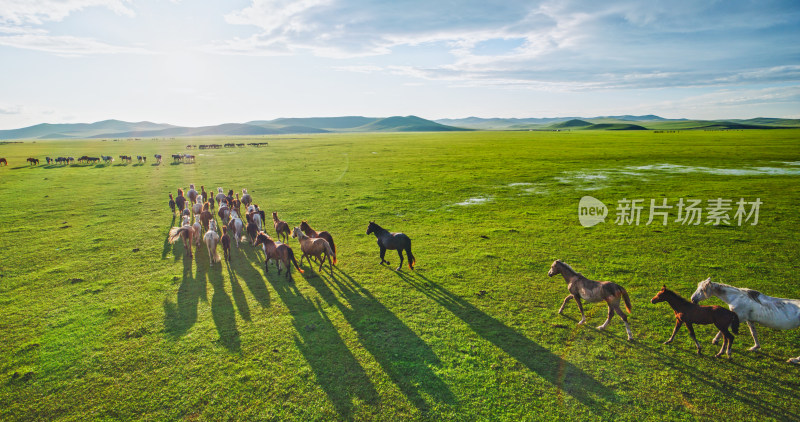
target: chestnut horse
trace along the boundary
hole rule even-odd
[[[5,159],[7,158],[0,158],[0,165],[4,165],[7,166],[8,164],[7,160]]]
[[[336,248],[332,236],[328,231],[324,231],[318,232],[311,228],[307,221],[303,220],[300,225],[300,229],[308,236],[312,238],[322,238],[326,240],[329,244],[334,255],[333,265],[337,263],[336,256]]]
[[[268,271],[268,265],[270,260],[275,260],[278,268],[278,276],[281,272],[281,263],[286,269],[286,278],[290,279],[290,261],[301,274],[305,272],[299,267],[292,249],[284,243],[276,242],[264,232],[258,232],[254,245],[255,246],[261,245],[265,255],[265,275]]]
[[[728,330],[729,326],[734,334],[738,334],[739,320],[737,314],[723,307],[717,306],[701,306],[686,300],[664,286],[651,300],[652,304],[665,301],[673,308],[676,319],[676,324],[670,338],[663,344],[668,344],[672,342],[680,326],[685,323],[691,337],[694,341],[697,349],[697,354],[701,354],[701,347],[695,336],[692,324],[714,324],[724,336],[723,346],[715,356],[719,358],[725,351],[729,359],[731,358],[731,348],[735,337]]]
[[[174,227],[170,230],[168,239],[170,244],[174,244],[178,237],[181,237],[183,241],[184,247],[188,254],[190,259],[192,255],[193,232],[194,232],[193,228],[190,224],[188,217],[184,217],[182,221],[182,227]]]
[[[331,277],[333,277],[333,265],[331,261],[331,255],[335,256],[332,251],[330,246],[326,240],[321,238],[311,238],[307,236],[301,231],[299,227],[295,227],[293,230],[292,236],[299,240],[303,254],[301,257],[300,264],[302,264],[304,258],[306,258],[311,266],[311,256],[320,261],[320,265],[318,271],[321,271],[324,264],[325,258],[327,258],[331,272]]]
[[[624,299],[626,310],[631,314],[631,306],[629,297],[624,287],[612,282],[590,280],[574,270],[567,264],[559,260],[554,260],[547,275],[551,277],[561,273],[568,285],[569,294],[564,300],[558,311],[560,315],[570,299],[574,299],[578,306],[582,317],[578,325],[585,323],[586,319],[581,301],[582,299],[589,303],[599,302],[603,300],[607,303],[608,309],[607,320],[596,329],[604,330],[609,324],[615,312],[620,316],[624,323],[626,329],[628,341],[633,341],[633,336],[627,318],[620,308],[620,299]]]
[[[391,233],[387,230],[381,227],[374,222],[370,221],[366,233],[367,235],[373,233],[375,234],[380,251],[381,264],[390,264],[384,258],[386,250],[397,250],[400,258],[400,265],[394,270],[399,271],[403,263],[403,256],[402,251],[405,250],[408,260],[408,266],[412,271],[415,263],[415,259],[411,251],[411,239],[406,235],[402,233]]]
[[[277,235],[279,239],[285,242],[288,242],[288,238],[291,232],[288,223],[284,221],[279,220],[278,215],[277,217],[277,212],[273,212],[272,214],[274,225],[275,230]]]

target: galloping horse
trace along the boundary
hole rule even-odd
[[[223,250],[226,261],[230,262],[232,260],[231,253],[230,242],[230,238],[227,234],[227,227],[222,226],[223,234],[221,237],[221,242],[223,246]]]
[[[326,240],[329,244],[334,254],[334,258],[333,263],[335,264],[337,263],[336,256],[336,248],[331,234],[327,231],[322,231],[318,232],[311,228],[307,221],[303,220],[300,225],[300,229],[308,236],[312,238],[322,238]]]
[[[325,258],[327,258],[330,268],[332,278],[333,276],[333,265],[331,261],[331,256],[333,256],[335,261],[335,255],[327,241],[321,238],[311,238],[307,236],[301,231],[299,227],[295,227],[293,230],[292,236],[299,240],[303,254],[301,257],[300,264],[302,265],[303,259],[306,258],[311,266],[311,256],[320,261],[319,271],[321,271],[324,264]]]
[[[734,334],[738,334],[739,319],[736,313],[719,306],[701,306],[690,302],[664,287],[650,300],[652,304],[665,301],[673,308],[676,319],[676,324],[670,338],[663,344],[668,344],[672,342],[680,326],[685,323],[691,337],[694,341],[697,349],[697,354],[701,353],[701,347],[695,336],[692,324],[714,324],[723,335],[725,339],[722,347],[715,357],[720,357],[725,351],[729,359],[731,358],[731,348],[735,337],[728,330],[729,326]]]
[[[380,251],[381,264],[390,264],[384,258],[386,250],[397,250],[400,258],[400,265],[394,270],[399,271],[403,263],[403,256],[402,251],[405,250],[408,260],[408,266],[412,271],[415,263],[415,259],[411,251],[411,239],[406,235],[402,233],[391,233],[370,220],[366,234],[375,233]]]
[[[180,187],[178,190],[177,197],[175,200],[176,204],[178,208],[181,213],[184,211],[186,203],[186,199],[184,196],[183,190]]]
[[[288,224],[284,221],[279,220],[278,215],[277,217],[277,212],[273,212],[272,214],[274,225],[275,230],[279,239],[287,242],[289,236],[291,232]]]
[[[276,261],[276,265],[278,268],[278,276],[281,272],[281,263],[286,269],[286,278],[290,279],[290,262],[294,264],[295,268],[301,273],[305,273],[298,264],[292,249],[284,243],[276,242],[265,233],[260,231],[257,236],[254,245],[255,246],[261,245],[265,255],[265,275],[268,271],[268,265],[270,260]]]
[[[239,247],[239,243],[242,236],[243,223],[236,211],[231,211],[231,216],[227,226],[228,226],[228,231],[232,232],[234,240],[236,241],[237,248]]]
[[[757,291],[713,282],[709,278],[698,283],[697,289],[691,297],[692,303],[698,303],[712,296],[716,296],[729,305],[731,311],[735,312],[741,321],[746,321],[755,344],[748,350],[754,351],[760,348],[754,323],[758,323],[771,328],[782,330],[792,329],[800,327],[800,300],[777,298],[765,295]],[[800,357],[788,359],[789,363],[800,363]],[[715,345],[719,340],[721,332],[711,341]]]
[[[186,196],[189,200],[191,204],[195,204],[197,199],[198,194],[196,190],[195,189],[194,184],[190,184],[189,186],[189,190],[187,191]]]
[[[221,260],[219,255],[217,251],[217,246],[220,240],[220,238],[216,230],[217,228],[215,220],[211,220],[209,228],[204,237],[204,243],[206,244],[209,255],[209,263],[210,267],[214,262],[220,262]]]
[[[241,199],[241,203],[247,208],[253,202],[252,199],[251,195],[246,191],[248,190],[243,188],[242,191],[243,195]]]
[[[173,215],[173,217],[176,209],[176,203],[171,193],[169,195],[170,200],[169,201],[169,205],[172,211]]]
[[[590,280],[574,270],[568,264],[556,259],[551,265],[548,276],[552,277],[560,273],[568,284],[569,295],[564,300],[558,311],[560,315],[570,299],[574,299],[578,306],[582,317],[578,325],[585,323],[586,319],[581,301],[582,299],[589,303],[605,301],[608,307],[607,320],[596,329],[603,330],[608,326],[615,312],[620,316],[624,323],[626,329],[628,341],[633,341],[633,336],[627,318],[620,307],[620,299],[624,299],[626,310],[631,314],[631,306],[629,297],[624,287],[612,282]]]
[[[192,256],[192,250],[191,245],[193,241],[193,227],[189,223],[189,219],[184,216],[181,227],[174,227],[170,230],[169,235],[169,243],[173,244],[178,237],[181,237],[183,241],[185,250],[186,250],[190,259]]]

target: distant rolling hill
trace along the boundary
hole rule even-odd
[[[146,122],[132,123],[115,120],[110,120],[89,124],[42,124],[20,129],[0,131],[0,139],[53,139],[100,138],[190,137],[199,136],[246,136],[325,133],[333,131],[340,132],[401,132],[424,131],[447,131],[470,130],[441,124],[414,116],[379,118],[355,116],[341,117],[309,118],[284,118],[272,120],[253,121],[246,123],[228,123],[214,126],[192,127],[184,127]]]

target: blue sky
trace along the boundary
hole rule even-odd
[[[90,122],[112,118],[130,121],[144,120],[194,126],[283,117],[357,115],[382,116],[415,114],[425,118],[593,116],[627,114],[656,114],[670,118],[703,118],[800,117],[800,1],[613,0],[481,1],[251,0],[247,1],[137,0],[0,0],[0,130],[42,123]]]

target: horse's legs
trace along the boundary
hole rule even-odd
[[[561,306],[558,311],[558,314],[562,314],[563,311],[565,307],[569,300],[573,299],[574,295],[570,294],[564,300]]]
[[[578,325],[585,323],[586,319],[582,306],[581,302],[580,297],[576,296],[574,296],[574,298],[577,304],[581,314],[582,318],[578,323]]]
[[[723,353],[727,353],[729,359],[731,355],[731,350],[733,339],[733,335],[728,331],[727,327],[721,327],[720,331],[724,337],[723,344],[719,352],[714,356],[719,358]]]
[[[404,258],[402,253],[402,249],[398,247],[397,251],[399,256],[400,261],[399,266],[394,270],[396,271],[400,271],[402,267],[403,261],[404,263]]]
[[[381,263],[382,264],[386,263],[388,266],[389,262],[387,261],[385,261],[384,256],[385,258],[386,249],[379,241],[378,244],[380,249],[380,253]]]
[[[695,335],[692,324],[687,322],[686,326],[689,332],[689,334],[693,341],[694,341],[697,348],[697,354],[701,354],[701,348],[699,343]]]
[[[602,324],[600,326],[596,327],[598,330],[603,330],[607,327],[611,320],[614,314],[614,311],[611,304],[608,304],[608,312],[606,321]]]
[[[682,324],[682,321],[678,319],[676,319],[676,324],[673,330],[671,337],[666,341],[662,344],[668,344],[672,342],[678,330]]]
[[[315,256],[315,259],[319,261],[320,265],[319,266],[318,272],[321,272],[325,261],[325,256],[321,254],[317,255],[319,256]]]
[[[720,330],[712,340],[712,344],[716,344],[718,343],[720,338],[724,336]]]
[[[747,324],[754,341],[754,345],[750,348],[747,350],[751,351],[755,351],[759,349],[760,345],[758,341],[755,325],[753,322],[748,320],[749,321],[746,321]]]
[[[614,308],[615,311],[620,317],[623,321],[625,326],[628,338],[627,337],[628,341],[632,341],[633,339],[632,333],[628,322],[627,317],[620,307],[618,303]]]

